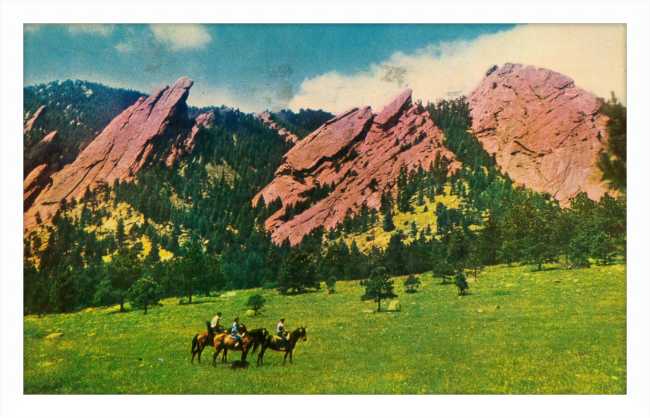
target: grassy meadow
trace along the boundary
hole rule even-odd
[[[324,290],[292,296],[279,296],[275,290],[262,291],[267,302],[260,317],[245,317],[247,297],[260,290],[237,291],[233,297],[196,298],[191,305],[179,305],[178,299],[164,299],[161,306],[150,309],[146,315],[134,310],[119,314],[119,307],[91,308],[78,313],[24,318],[24,393],[195,394],[539,394],[626,394],[626,268],[624,263],[576,270],[549,269],[539,272],[530,267],[487,267],[470,286],[469,295],[460,298],[454,285],[441,285],[427,273],[420,276],[422,285],[417,293],[405,294],[402,277],[394,280],[402,311],[375,313],[376,303],[359,301],[364,289],[356,282],[339,282],[333,295]],[[225,324],[238,314],[249,329],[263,327],[273,331],[280,316],[286,317],[289,331],[305,324],[309,339],[297,343],[292,365],[281,366],[283,354],[267,351],[264,366],[255,366],[257,355],[249,355],[250,368],[232,371],[228,365],[211,366],[212,348],[205,349],[201,364],[190,365],[191,338],[219,311],[223,311]],[[240,353],[230,353],[229,362],[239,359]],[[53,332],[64,335],[48,338]]]

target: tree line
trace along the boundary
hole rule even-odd
[[[180,157],[171,169],[160,163],[139,171],[134,182],[97,186],[78,201],[62,202],[62,208],[42,235],[34,232],[25,238],[25,313],[67,312],[90,306],[130,303],[145,308],[163,297],[178,297],[191,304],[192,296],[213,294],[228,289],[273,288],[284,294],[320,288],[323,281],[332,292],[337,281],[392,277],[430,271],[443,283],[455,283],[463,294],[468,288],[466,275],[476,275],[484,265],[523,263],[539,270],[549,263],[557,263],[566,268],[586,268],[594,261],[607,264],[626,252],[626,196],[616,198],[606,195],[596,203],[583,194],[575,197],[570,207],[563,209],[549,196],[513,186],[511,179],[499,171],[493,156],[489,156],[469,130],[471,122],[466,102],[460,100],[428,105],[429,111],[446,136],[445,145],[457,155],[464,168],[448,176],[448,161],[441,160],[428,167],[400,170],[394,190],[383,194],[379,210],[364,206],[356,215],[350,212],[334,230],[315,229],[293,248],[287,240],[279,246],[272,243],[263,223],[282,203],[262,201],[254,208],[250,201],[271,179],[290,145],[251,116],[235,111],[219,113],[214,127],[200,129],[193,153]],[[377,227],[391,233],[387,248],[372,247],[364,253],[349,234],[368,231]],[[399,229],[392,220],[395,214],[413,212],[417,206],[435,214],[435,225],[418,225],[414,221]],[[125,205],[145,220],[133,223],[128,216],[114,216],[117,205]],[[460,203],[455,207],[432,203],[448,189]],[[325,185],[309,199],[319,200],[337,185]],[[108,219],[116,221],[116,229],[103,230]],[[143,245],[145,240],[152,246],[145,257]],[[162,248],[170,255],[163,260],[160,256]]]

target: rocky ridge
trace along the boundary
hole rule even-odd
[[[272,116],[269,112],[265,111],[254,115],[255,118],[261,121],[264,126],[269,129],[275,131],[287,142],[292,144],[296,144],[299,140],[298,136],[292,133],[274,121]]]
[[[31,117],[24,122],[24,135],[32,129],[34,125],[42,115],[44,112],[46,107],[47,106],[43,105],[37,109]]]
[[[468,98],[475,134],[489,153],[494,154],[499,165],[516,182],[538,192],[547,193],[559,201],[562,206],[569,206],[571,198],[584,191],[591,199],[597,200],[608,191],[606,184],[601,180],[601,173],[597,166],[598,155],[606,142],[606,131],[607,117],[599,113],[599,102],[595,95],[577,87],[570,78],[547,69],[508,63],[501,68],[494,66]]]
[[[443,146],[444,135],[434,124],[427,111],[419,104],[413,104],[411,100],[412,90],[406,90],[375,116],[370,107],[354,108],[342,113],[302,140],[288,152],[276,173],[276,178],[255,197],[254,203],[258,202],[262,195],[266,204],[280,198],[284,206],[267,220],[265,225],[272,233],[273,240],[278,244],[288,239],[294,245],[300,242],[304,236],[316,228],[323,226],[327,229],[335,227],[348,213],[356,214],[364,204],[371,208],[379,208],[382,194],[391,191],[400,169],[404,165],[410,170],[421,166],[427,170],[439,157],[448,160],[451,174],[461,167],[453,153]],[[315,189],[326,185],[335,185],[335,189],[326,197],[286,222],[282,218],[288,206],[307,199],[307,195]]]
[[[193,82],[183,76],[171,86],[162,86],[147,98],[143,97],[113,120],[96,139],[91,142],[79,155],[75,161],[51,176],[49,182],[35,198],[33,205],[24,214],[24,227],[31,230],[36,224],[36,212],[44,223],[48,222],[58,209],[62,199],[81,198],[87,188],[92,188],[101,182],[111,184],[116,180],[131,181],[135,175],[159,149],[164,149],[169,142],[177,142],[186,135],[191,123],[187,118],[187,109],[186,100]],[[39,178],[43,174],[33,173],[27,177],[31,179]]]
[[[194,124],[188,136],[182,141],[178,141],[172,145],[171,150],[166,160],[166,166],[171,167],[178,157],[184,153],[191,153],[195,144],[195,138],[201,127],[208,127],[212,126],[215,120],[215,116],[214,112],[211,111],[203,113],[196,117]]]

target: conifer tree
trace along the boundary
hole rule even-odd
[[[381,300],[386,299],[391,299],[398,296],[394,293],[393,282],[384,267],[379,267],[374,269],[369,279],[365,280],[360,283],[366,289],[364,294],[361,298],[362,301],[372,300],[377,302],[377,312],[381,311]]]

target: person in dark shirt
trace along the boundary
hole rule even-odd
[[[281,318],[280,321],[277,326],[277,335],[281,337],[283,341],[282,343],[282,347],[286,347],[285,346],[287,342],[286,333],[284,327],[285,318]]]
[[[241,341],[241,336],[239,333],[240,330],[239,319],[240,318],[236,317],[233,324],[231,328],[231,335],[236,338],[235,339],[235,343],[234,347],[236,348],[240,345]]]

